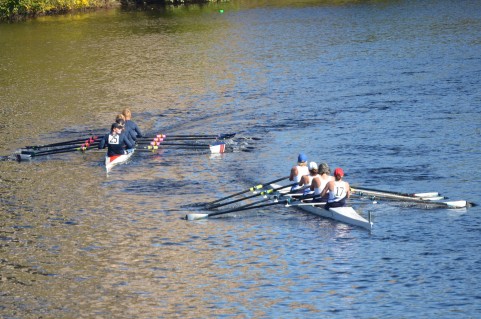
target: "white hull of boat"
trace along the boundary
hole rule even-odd
[[[331,208],[328,210],[324,208],[325,204],[321,203],[312,204],[308,203],[300,203],[298,204],[287,205],[289,206],[296,207],[304,211],[314,215],[330,219],[347,224],[360,227],[368,230],[372,230],[373,223],[367,220],[356,212],[352,207],[341,207]],[[271,188],[278,188],[281,186],[276,184],[271,184]],[[288,192],[290,188],[286,188],[284,192]]]
[[[225,153],[226,149],[226,145],[223,143],[219,143],[221,144],[210,145],[209,148],[211,153],[214,154],[220,154]]]
[[[134,151],[133,151],[126,154],[112,157],[106,156],[105,157],[105,166],[108,173],[113,167],[117,165],[125,162],[133,155]]]

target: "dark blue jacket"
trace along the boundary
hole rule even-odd
[[[130,120],[126,120],[124,125],[126,133],[130,134],[132,140],[135,142],[138,137],[142,137],[142,134],[140,129],[135,122],[134,122]]]
[[[124,134],[117,135],[110,133],[104,136],[100,141],[99,145],[99,149],[104,149],[107,145],[108,149],[107,154],[108,156],[121,155],[125,154],[125,148],[130,149],[135,147],[135,143],[131,143],[133,142]]]

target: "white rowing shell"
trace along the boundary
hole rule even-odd
[[[113,167],[117,165],[125,162],[133,155],[134,151],[131,152],[127,154],[112,156],[111,157],[107,156],[105,158],[105,166],[108,173]]]

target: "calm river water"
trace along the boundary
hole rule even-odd
[[[136,153],[129,163],[117,167],[106,177],[102,151],[39,157],[29,162],[0,161],[0,318],[477,318],[481,312],[481,227],[479,206],[464,210],[427,209],[392,203],[353,199],[352,204],[364,217],[371,211],[375,225],[372,232],[311,216],[292,208],[276,206],[193,222],[182,220],[186,213],[202,211],[194,204],[211,201],[288,174],[299,152],[305,152],[311,160],[345,168],[350,184],[406,192],[438,191],[452,199],[462,199],[481,204],[481,1],[293,1],[240,1],[197,7],[125,11],[117,9],[0,25],[0,155],[11,155],[20,147],[86,137],[95,132],[106,132],[114,118],[124,107],[131,107],[136,122],[147,133],[211,134],[237,132],[237,141],[254,149],[214,156],[197,152],[166,149],[158,154]]]

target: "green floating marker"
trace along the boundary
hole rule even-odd
[[[222,10],[219,10],[220,13],[224,13],[224,10],[220,9]]]

